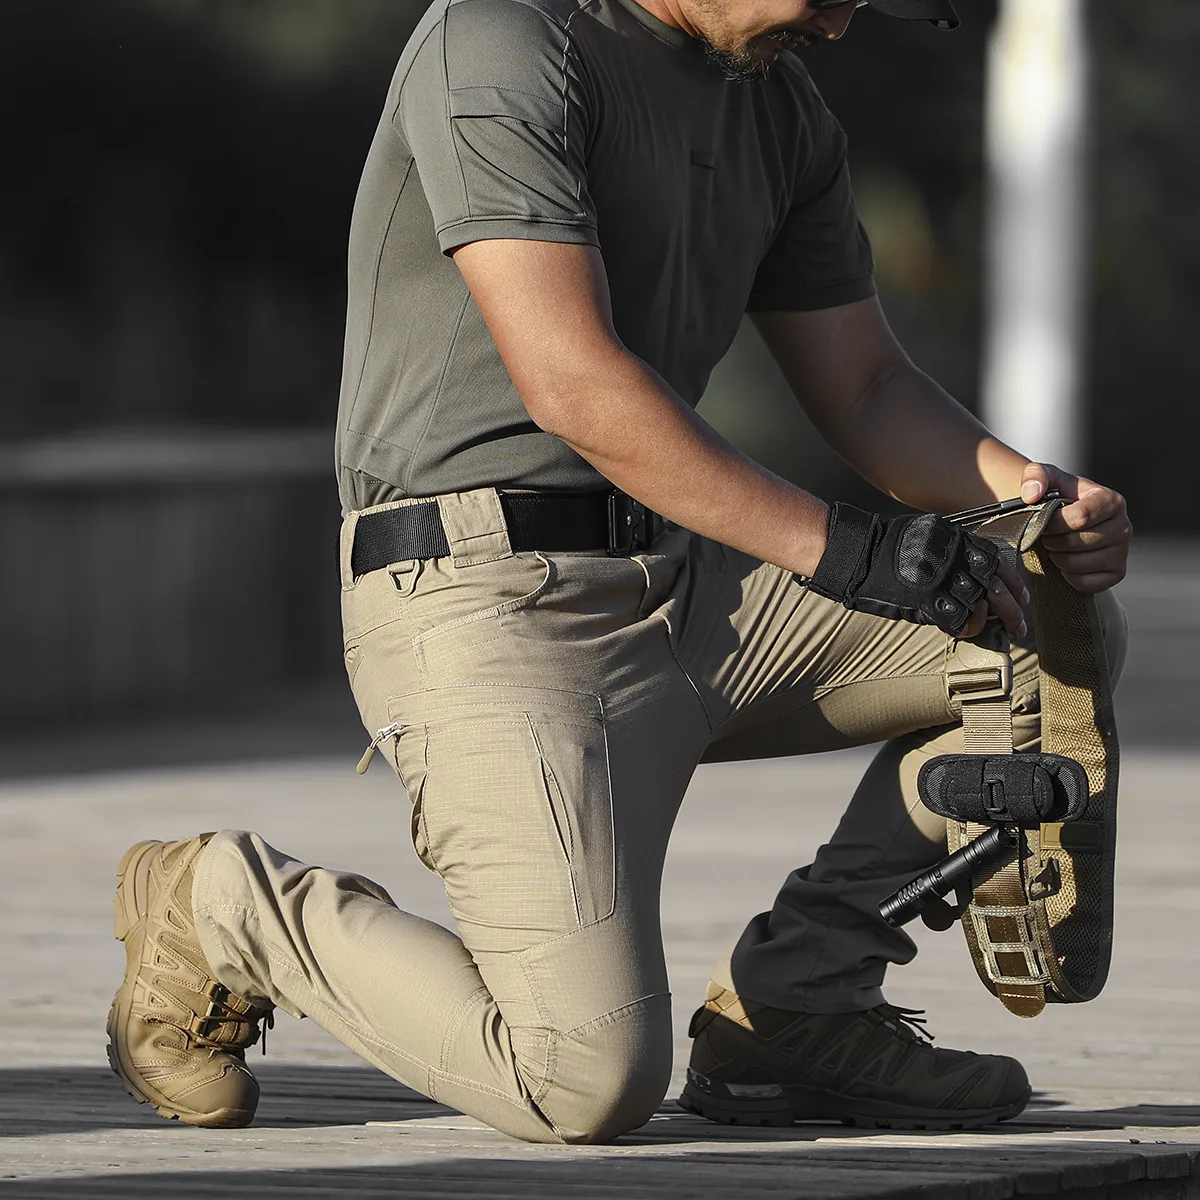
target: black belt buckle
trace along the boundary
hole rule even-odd
[[[647,507],[620,490],[615,489],[608,494],[607,503],[608,546],[607,553],[611,556],[627,556],[635,551],[647,550],[652,540],[653,513]]]

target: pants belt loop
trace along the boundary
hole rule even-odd
[[[340,531],[339,550],[339,567],[341,587],[343,591],[351,589],[356,585],[351,564],[355,533],[359,515],[357,511],[346,512]]]
[[[494,488],[483,488],[467,492],[443,494],[436,498],[455,568],[500,560],[513,554],[498,491]]]

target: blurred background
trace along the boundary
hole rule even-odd
[[[340,749],[362,741],[340,663],[334,547],[339,515],[331,456],[341,354],[346,233],[359,172],[397,56],[424,6],[417,0],[5,0],[0,85],[6,121],[4,187],[0,191],[0,533],[5,583],[0,595],[7,661],[0,679],[0,773],[11,775],[232,754]],[[1087,0],[1083,20],[1089,62],[1082,160],[1079,422],[1071,466],[1123,489],[1144,546],[1129,601],[1146,631],[1133,672],[1146,682],[1125,722],[1139,736],[1190,739],[1200,662],[1199,571],[1188,557],[1200,517],[1188,500],[1197,429],[1195,319],[1200,290],[1200,163],[1191,114],[1199,111],[1200,7],[1188,0],[1143,5]],[[849,134],[859,203],[874,244],[885,307],[911,355],[970,408],[981,404],[988,306],[985,99],[998,10],[994,0],[962,0],[963,28],[953,36],[863,11],[843,43],[806,51],[807,63]],[[751,333],[746,330],[714,378],[702,411],[758,459],[822,495],[880,504],[813,436]]]

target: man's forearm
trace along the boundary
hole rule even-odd
[[[931,378],[910,363],[900,364],[878,379],[831,425],[824,425],[823,432],[835,449],[864,477],[905,504],[923,510],[946,513],[1018,495],[1027,458],[1002,443]]]
[[[622,490],[679,525],[797,573],[812,575],[827,541],[828,511],[825,504],[748,459],[715,432],[646,364],[626,349],[614,330],[604,263],[596,247],[514,239],[468,242],[453,255],[531,418],[539,427],[561,438]]]
[[[652,369],[628,353],[617,352],[599,376],[591,371],[579,378],[578,385],[530,406],[536,422],[572,447],[618,487],[657,512],[688,529],[800,574],[811,575],[825,547],[829,511],[824,503],[743,455],[686,405]]]

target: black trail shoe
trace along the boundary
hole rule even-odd
[[[687,1083],[678,1103],[687,1110],[724,1124],[786,1126],[805,1119],[881,1128],[970,1129],[1012,1118],[1023,1110],[1032,1094],[1024,1069],[1016,1059],[934,1047],[918,1013],[884,1004],[864,1012],[835,1015],[809,1015],[776,1009],[746,1000],[712,983],[705,1005],[694,1015],[689,1032],[694,1041]]]

